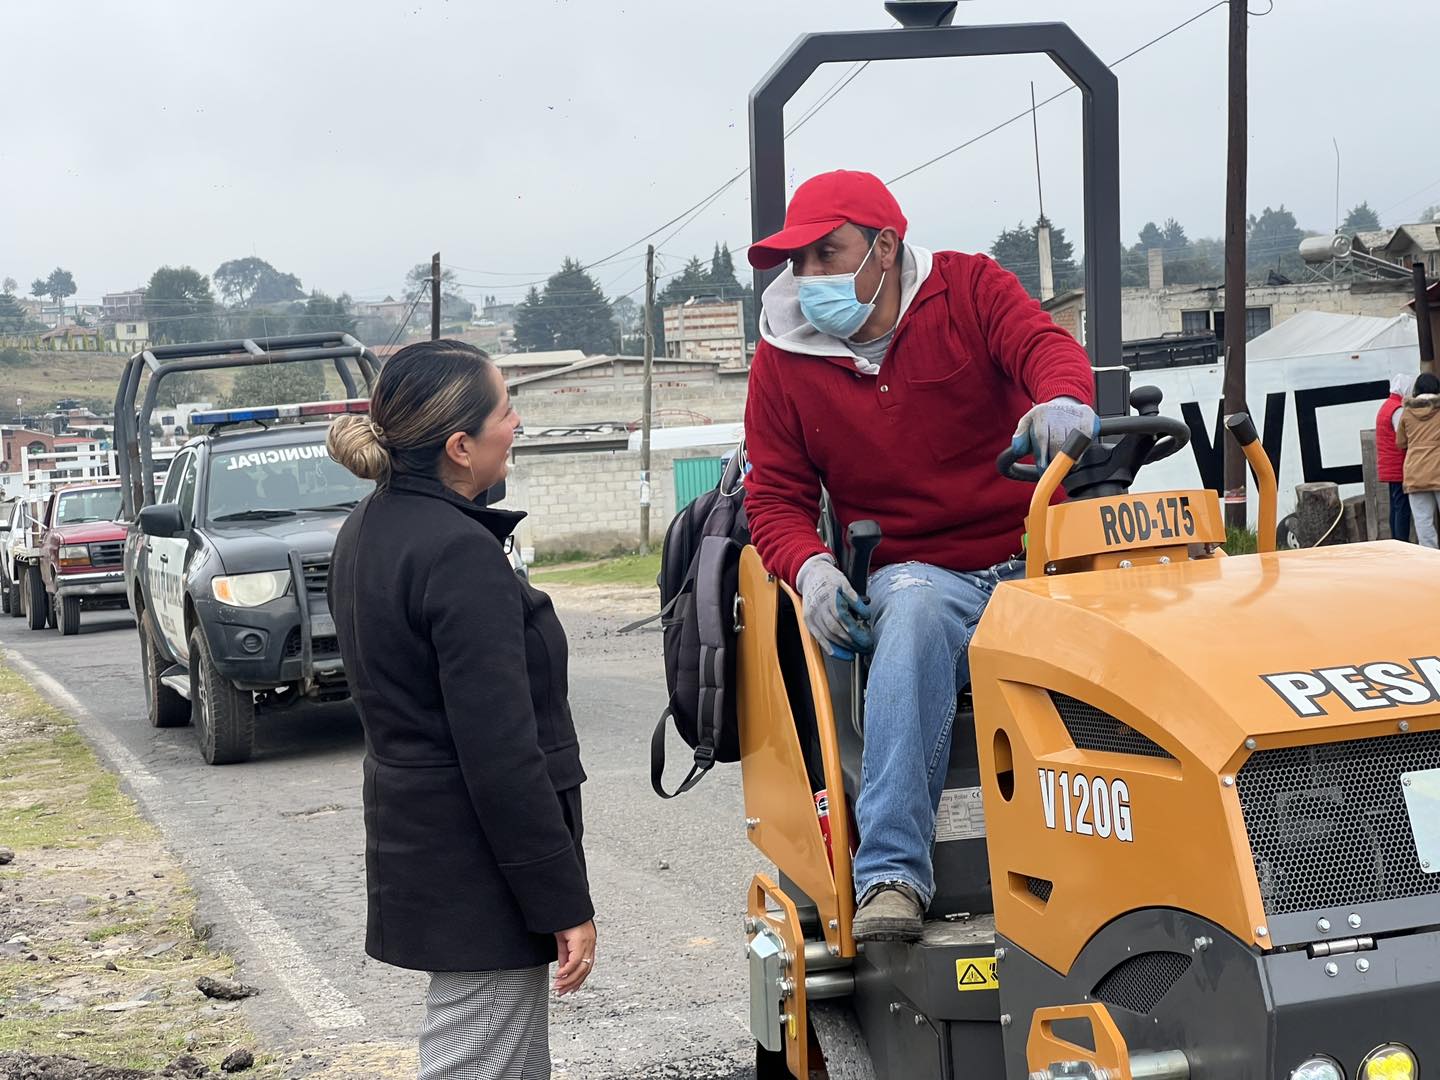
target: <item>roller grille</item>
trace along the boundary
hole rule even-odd
[[[1189,955],[1166,951],[1153,951],[1129,957],[1110,971],[1094,988],[1091,996],[1107,1004],[1117,1006],[1142,1015],[1150,1013],[1164,996],[1187,971],[1193,959]]]
[[[1440,767],[1440,730],[1257,751],[1238,772],[1237,787],[1265,911],[1276,915],[1440,893],[1440,875],[1427,873],[1419,862],[1403,792],[1402,773]]]
[[[1173,755],[1148,738],[1117,718],[1093,706],[1067,695],[1051,691],[1050,697],[1075,746],[1079,749],[1160,758],[1173,760]]]

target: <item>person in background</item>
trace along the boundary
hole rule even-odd
[[[1437,523],[1440,519],[1440,378],[1427,371],[1416,379],[1412,395],[1406,399],[1396,437],[1397,446],[1405,451],[1403,484],[1410,506],[1419,543],[1428,548],[1440,548],[1440,538],[1437,534]]]
[[[549,598],[513,573],[503,544],[524,515],[486,507],[483,493],[504,478],[518,418],[498,369],[481,350],[460,341],[438,340],[406,346],[383,367],[367,415],[346,415],[332,424],[327,441],[332,458],[377,487],[346,519],[335,544],[330,593],[341,651],[366,735],[363,794],[369,907],[366,952],[382,962],[431,973],[419,1055],[419,1080],[547,1080],[549,1076],[547,966],[558,958],[554,987],[560,995],[579,989],[593,969],[596,935],[582,848],[580,785],[586,780],[568,700],[567,640]]]
[[[1408,542],[1411,532],[1412,517],[1408,498],[1405,492],[1403,470],[1406,451],[1396,443],[1405,398],[1413,382],[1413,375],[1392,375],[1389,395],[1377,412],[1375,432],[1378,481],[1389,487],[1389,523],[1392,538]]]

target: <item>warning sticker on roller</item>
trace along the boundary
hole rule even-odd
[[[935,838],[937,843],[951,841],[980,838],[986,835],[984,811],[980,787],[960,789],[947,789],[942,794],[937,812]]]
[[[996,959],[991,957],[963,958],[956,961],[958,991],[963,992],[998,989],[999,982],[996,970]]]

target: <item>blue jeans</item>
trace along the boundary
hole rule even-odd
[[[855,808],[861,842],[854,863],[854,885],[859,899],[880,882],[903,882],[916,890],[927,908],[934,894],[932,858],[936,813],[948,769],[958,691],[969,682],[968,645],[996,584],[1024,575],[1024,561],[1010,561],[979,572],[954,572],[918,562],[886,566],[870,576],[869,589],[876,638],[865,701],[865,726],[861,789]]]

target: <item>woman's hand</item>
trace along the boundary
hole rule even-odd
[[[563,996],[576,990],[585,982],[593,968],[596,944],[596,930],[593,920],[584,924],[555,934],[557,944],[558,962],[554,985],[557,995]]]

